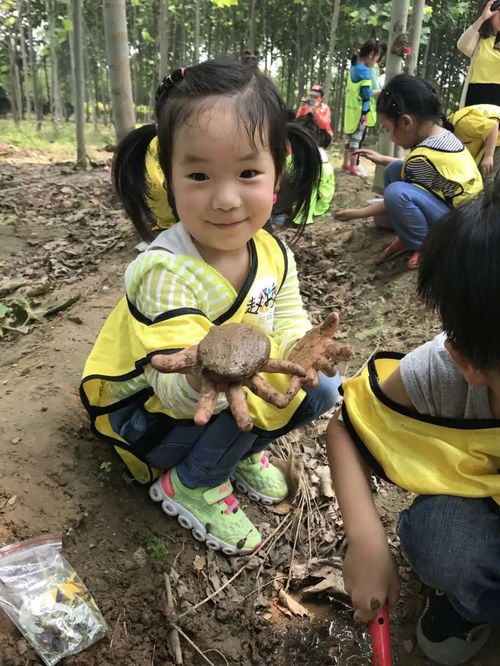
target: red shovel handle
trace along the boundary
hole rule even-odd
[[[392,666],[389,617],[388,606],[386,602],[381,609],[369,624],[369,631],[371,639],[373,652],[373,666]]]

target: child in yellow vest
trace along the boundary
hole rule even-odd
[[[136,228],[145,241],[152,239],[144,159],[154,137],[158,137],[158,157],[176,224],[157,235],[145,251],[130,264],[125,275],[126,294],[108,318],[85,365],[81,394],[96,433],[113,444],[138,482],[154,482],[149,492],[169,516],[177,516],[182,527],[191,529],[195,538],[229,555],[253,552],[262,538],[233,495],[231,479],[251,498],[269,504],[281,501],[289,492],[282,472],[270,463],[264,451],[271,440],[318,416],[336,403],[338,382],[330,339],[335,323],[333,316],[325,328],[311,327],[300,297],[295,261],[289,248],[263,228],[269,219],[290,145],[294,155],[288,174],[291,182],[292,212],[306,211],[319,175],[320,161],[317,145],[305,130],[285,120],[286,109],[272,81],[253,68],[221,59],[176,70],[164,79],[157,92],[158,123],[133,130],[119,145],[114,162],[114,183]],[[246,388],[241,403],[231,402],[231,385],[220,385],[207,392],[206,379],[197,366],[171,373],[167,367],[170,356],[182,350],[195,359],[198,344],[213,327],[231,323],[249,323],[267,335],[271,356],[283,370],[262,375],[275,390],[284,394],[290,386],[289,371],[305,373],[304,385],[285,407],[279,408]]]
[[[500,621],[500,277],[500,194],[498,189],[458,207],[432,229],[423,252],[419,270],[418,291],[429,307],[439,312],[445,333],[405,355],[377,352],[361,375],[343,384],[344,401],[341,421],[331,421],[327,433],[327,446],[334,484],[343,519],[348,544],[344,565],[344,582],[355,609],[356,619],[367,623],[383,603],[396,604],[399,592],[398,573],[370,489],[370,470],[418,496],[411,506],[400,515],[398,531],[403,551],[422,581],[433,589],[418,623],[417,636],[420,647],[431,661],[450,666],[467,662],[479,651],[491,632],[491,624]]]
[[[386,247],[378,258],[379,262],[409,251],[411,255],[406,266],[410,270],[417,269],[420,256],[420,249],[431,227],[453,208],[471,196],[480,192],[483,187],[481,176],[472,157],[452,131],[452,127],[444,116],[439,98],[434,88],[423,79],[406,75],[400,75],[393,78],[384,88],[378,97],[377,108],[379,122],[395,144],[410,151],[403,160],[381,154],[368,148],[357,151],[376,164],[385,165],[384,178],[384,201],[358,209],[351,209],[335,212],[335,218],[343,221],[386,214],[397,237]]]
[[[462,142],[469,151],[480,168],[485,179],[493,179],[500,170],[500,133],[499,129],[500,119],[500,106],[489,104],[478,104],[472,106],[468,106],[453,113],[449,118],[454,127],[454,133]]]
[[[351,67],[346,80],[346,96],[344,114],[344,130],[345,140],[342,169],[350,174],[363,177],[368,174],[358,165],[359,157],[354,151],[360,148],[364,138],[367,126],[375,126],[376,119],[371,110],[371,100],[373,95],[371,67],[377,63],[381,56],[377,40],[371,39],[364,43],[360,49],[351,59]]]

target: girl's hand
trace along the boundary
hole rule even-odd
[[[358,209],[345,209],[343,210],[334,211],[334,219],[341,221],[350,221],[355,219],[359,217],[359,213]]]
[[[484,176],[489,176],[492,172],[494,164],[494,156],[492,155],[484,155],[484,156],[481,162],[481,170]]]
[[[353,151],[353,155],[360,155],[364,157],[372,162],[377,165],[384,165],[388,163],[388,157],[381,154],[376,151],[369,149],[360,149]]]
[[[331,313],[323,324],[314,327],[298,340],[288,356],[288,360],[301,366],[306,372],[306,379],[294,377],[291,382],[290,391],[295,391],[295,386],[302,384],[313,387],[319,384],[319,371],[330,377],[334,376],[337,372],[335,363],[339,360],[346,360],[351,356],[352,350],[348,345],[340,345],[333,340],[334,336],[338,329],[339,317],[338,313]]]
[[[386,601],[392,606],[396,604],[399,596],[400,582],[395,563],[384,535],[381,535],[380,540],[374,540],[369,537],[360,542],[349,544],[346,554],[343,567],[344,583],[345,589],[351,598],[355,610],[354,617],[355,621],[365,623],[371,621]]]
[[[254,427],[247,404],[244,386],[267,402],[279,408],[283,408],[287,406],[300,388],[302,379],[306,379],[306,372],[302,366],[290,361],[269,358],[269,350],[255,349],[260,337],[267,341],[266,336],[247,324],[228,324],[220,327],[216,326],[212,328],[202,342],[172,354],[154,354],[151,358],[151,365],[158,371],[164,373],[179,373],[187,375],[190,386],[199,393],[198,405],[194,417],[195,425],[206,425],[214,411],[219,393],[225,393],[229,407],[241,431],[249,431]],[[292,374],[297,381],[285,394],[281,393],[258,374],[259,372]],[[254,343],[252,350],[252,338]]]
[[[491,7],[495,1],[496,0],[489,0],[486,4],[481,15],[481,18],[483,22],[484,22],[491,18],[495,12],[491,10]]]

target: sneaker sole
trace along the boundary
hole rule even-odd
[[[208,548],[215,551],[220,551],[224,554],[229,556],[250,554],[256,550],[261,544],[260,543],[250,549],[240,549],[225,542],[206,531],[203,525],[191,512],[181,505],[170,498],[165,496],[161,486],[160,479],[150,486],[149,493],[152,500],[156,502],[161,502],[161,509],[170,517],[176,517],[178,522],[182,527],[191,531],[193,536],[197,541],[205,543]]]
[[[488,640],[492,632],[491,626],[485,626],[483,631],[478,637],[476,641],[470,642],[457,638],[452,637],[440,643],[433,642],[426,638],[421,627],[421,620],[419,619],[416,633],[418,645],[424,654],[430,659],[444,666],[459,666],[468,662],[478,653]]]
[[[280,498],[271,497],[258,492],[246,482],[242,476],[237,473],[230,479],[234,482],[236,489],[245,494],[252,500],[268,506],[280,503],[285,499],[287,495]]]

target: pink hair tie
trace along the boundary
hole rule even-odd
[[[180,70],[182,78],[184,78],[185,74],[187,68],[185,67],[181,67]]]

